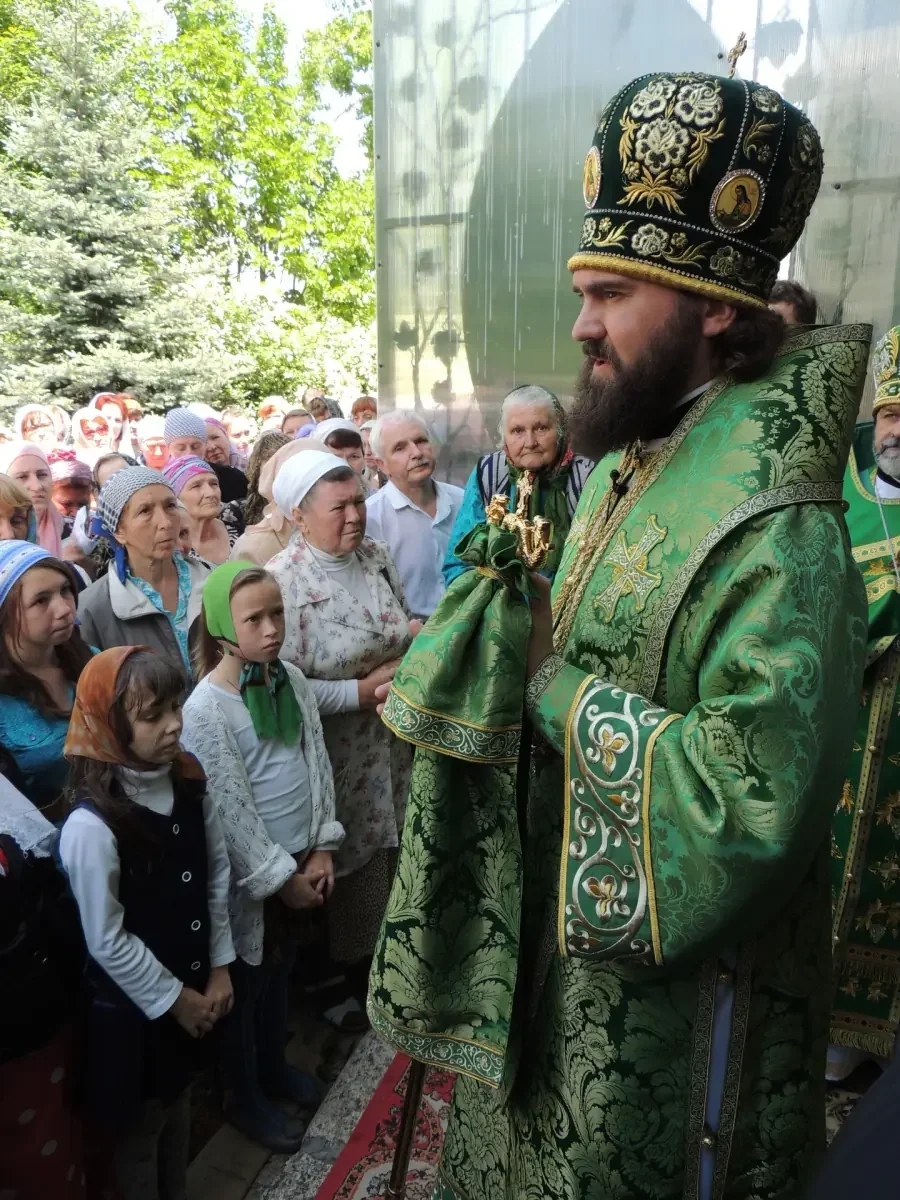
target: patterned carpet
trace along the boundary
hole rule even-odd
[[[398,1054],[385,1074],[349,1140],[316,1195],[316,1200],[378,1200],[385,1195],[405,1095],[409,1059]],[[454,1075],[432,1069],[427,1073],[408,1178],[407,1200],[430,1200],[452,1099]],[[826,1135],[829,1144],[875,1076],[867,1072],[856,1072],[843,1085],[829,1088],[826,1099]]]
[[[405,1094],[409,1061],[405,1056],[397,1055],[385,1074],[345,1147],[316,1195],[316,1200],[373,1200],[385,1196]],[[407,1200],[429,1200],[435,1182],[437,1166],[448,1121],[455,1076],[449,1073],[430,1068],[426,1076],[407,1182]]]

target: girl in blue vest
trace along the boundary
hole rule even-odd
[[[224,839],[198,763],[179,748],[184,678],[175,666],[145,647],[116,647],[95,656],[81,674],[64,750],[72,766],[68,799],[73,808],[61,832],[60,853],[78,906],[89,955],[89,1000],[85,1035],[84,1102],[88,1116],[115,1140],[115,1177],[124,1200],[185,1200],[191,1077],[207,1056],[211,1030],[233,1005],[228,966],[234,958],[227,908],[229,865]]]

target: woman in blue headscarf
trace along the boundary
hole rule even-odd
[[[482,457],[470,476],[451,536],[442,574],[447,584],[471,567],[454,555],[455,548],[466,534],[486,520],[486,508],[494,494],[502,493],[509,497],[511,510],[515,508],[517,483],[524,472],[534,474],[534,487],[529,506],[528,517],[543,516],[552,522],[552,547],[541,572],[552,580],[558,567],[566,537],[585,482],[595,463],[574,454],[569,447],[565,415],[559,400],[553,393],[538,385],[522,385],[506,395],[501,408],[500,432],[504,449]]]
[[[41,547],[25,541],[0,541],[0,742],[13,759],[22,775],[27,796],[51,820],[61,819],[60,797],[69,773],[62,753],[77,681],[91,654],[76,625],[76,586],[71,568]]]

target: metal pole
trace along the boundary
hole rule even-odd
[[[386,1200],[405,1200],[407,1177],[414,1139],[417,1118],[427,1067],[423,1063],[413,1060],[409,1069],[405,1099],[399,1127],[391,1174],[386,1193]]]

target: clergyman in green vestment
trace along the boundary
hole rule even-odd
[[[864,578],[868,603],[868,648],[855,739],[834,817],[832,844],[834,995],[828,1068],[829,1079],[845,1078],[863,1057],[891,1058],[900,1017],[900,723],[898,683],[900,679],[900,445],[900,325],[888,331],[875,350],[873,361],[875,377],[874,424],[858,425],[845,483],[847,519],[854,555]]]
[[[424,787],[414,800],[370,987],[369,1010],[376,1028],[426,1061],[443,1060],[459,1072],[435,1196],[441,1200],[795,1200],[824,1141],[824,1073],[830,991],[828,833],[851,745],[866,637],[864,589],[850,549],[841,503],[842,481],[868,357],[868,326],[808,329],[791,336],[765,303],[779,267],[801,233],[820,182],[823,150],[812,122],[775,92],[752,82],[687,72],[646,75],[622,88],[604,109],[587,157],[580,247],[569,263],[581,308],[573,333],[586,351],[570,425],[575,450],[598,461],[576,511],[553,588],[534,578],[524,704],[533,730],[530,772],[520,771],[521,866],[508,836],[518,814],[490,830],[489,804],[468,814],[464,789],[430,807]],[[484,895],[467,924],[448,906],[471,999],[458,986],[422,1000],[442,931],[428,919],[436,884],[455,870],[461,910],[477,881]],[[448,722],[396,701],[393,716],[448,744]],[[472,851],[442,860],[442,826],[470,821]],[[454,731],[456,756],[476,753],[480,726]],[[516,984],[507,1038],[504,996],[510,977]],[[416,836],[419,871],[404,859]],[[466,1010],[455,1034],[445,1015]]]

